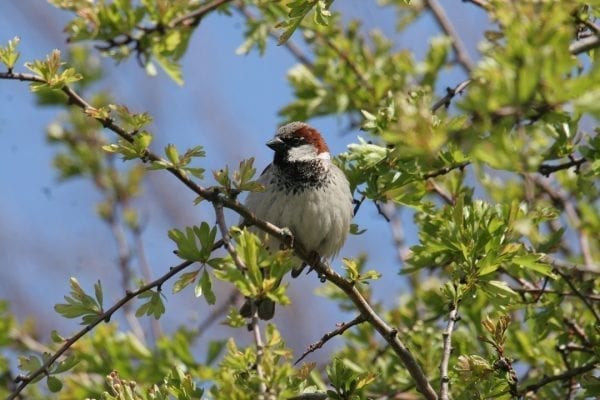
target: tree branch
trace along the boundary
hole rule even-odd
[[[312,61],[303,53],[297,45],[290,40],[287,40],[282,44],[292,55],[299,62],[305,66],[310,70],[314,70],[314,65]],[[239,3],[241,4],[236,4],[235,8],[249,21],[255,21],[256,17],[245,7],[243,3]],[[274,39],[278,43],[280,34],[273,28],[269,28],[268,32],[270,37]]]
[[[14,381],[19,384],[15,390],[8,396],[6,400],[11,400],[17,398],[22,390],[38,377],[46,373],[51,365],[59,358],[82,337],[102,322],[108,322],[114,313],[130,301],[139,295],[154,288],[159,288],[172,277],[194,263],[190,261],[185,261],[170,269],[166,274],[134,291],[129,292],[106,311],[98,315],[95,321],[86,326],[64,342],[64,344],[51,356],[38,369],[26,376],[18,376]]]
[[[450,380],[448,374],[448,369],[451,351],[452,349],[452,335],[454,328],[455,322],[458,321],[458,309],[456,305],[452,305],[452,309],[450,310],[448,322],[446,329],[443,333],[443,353],[440,365],[440,377],[441,381],[440,396],[439,395],[440,400],[449,400],[449,386]]]
[[[307,350],[296,360],[294,364],[297,364],[305,358],[309,354],[321,348],[325,343],[331,339],[336,336],[341,335],[347,330],[354,326],[365,322],[365,317],[361,314],[360,314],[349,322],[337,324],[337,328],[323,335],[320,340],[308,346]]]
[[[561,277],[567,284],[578,298],[580,298],[586,307],[589,309],[596,320],[597,324],[600,325],[600,315],[593,305],[586,296],[582,294],[579,290],[573,283],[570,277],[566,274],[558,269],[554,269],[554,272],[561,276]]]
[[[103,51],[107,51],[117,47],[134,44],[133,48],[139,55],[142,51],[140,45],[144,37],[156,33],[164,34],[165,31],[174,29],[180,26],[191,27],[197,26],[202,18],[209,13],[226,3],[234,0],[215,0],[210,3],[206,4],[187,14],[175,18],[166,24],[157,23],[156,25],[145,27],[138,27],[137,35],[130,33],[122,35],[122,39],[112,39],[105,41],[107,45],[97,45],[96,48]]]
[[[580,166],[587,161],[585,157],[582,157],[578,159],[572,159],[568,162],[556,165],[549,165],[543,164],[538,167],[538,172],[544,176],[549,177],[553,173],[558,171],[568,169],[574,167],[578,173]]]
[[[579,40],[573,43],[569,46],[569,50],[571,54],[576,55],[598,47],[600,47],[600,36],[595,35],[593,36],[587,37]]]
[[[473,63],[461,39],[447,15],[444,9],[438,1],[439,0],[425,0],[425,5],[432,13],[438,24],[441,28],[452,41],[452,46],[456,55],[457,60],[467,74],[470,74],[473,68]]]
[[[589,363],[579,367],[568,370],[561,374],[551,376],[547,376],[537,383],[529,385],[524,389],[520,391],[519,395],[523,396],[530,392],[534,392],[538,390],[542,387],[553,382],[559,381],[568,380],[576,376],[590,371],[596,368],[600,365],[597,361],[593,361]]]
[[[388,343],[403,363],[414,380],[418,391],[420,391],[426,399],[437,399],[437,395],[417,361],[410,351],[398,336],[397,330],[391,327],[377,314],[354,284],[343,277],[333,270],[321,260],[317,259],[302,247],[298,241],[293,241],[293,248],[297,256],[317,271],[320,275],[343,291],[355,305],[364,317]],[[258,218],[240,203],[236,200],[223,196],[218,188],[206,188],[197,184],[182,171],[176,168],[165,169],[191,190],[199,196],[212,203],[219,203],[241,215],[246,221],[283,242],[289,242],[289,232]],[[131,143],[134,139],[134,135],[119,126],[109,117],[102,117],[95,113],[90,113],[96,110],[72,89],[68,86],[64,86],[62,90],[68,97],[70,102],[83,110],[94,119],[123,139]],[[9,79],[34,82],[46,82],[35,75],[7,73],[0,73],[0,79]],[[167,162],[151,151],[147,150],[142,158],[142,162],[155,161]],[[79,337],[83,336],[89,330],[85,330]],[[130,300],[129,297],[124,303]]]
[[[436,101],[431,108],[431,112],[435,112],[444,105],[447,108],[450,104],[452,100],[456,95],[461,93],[472,83],[472,79],[466,79],[458,84],[455,88],[446,87],[447,94],[443,97]]]

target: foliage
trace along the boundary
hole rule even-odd
[[[474,1],[459,7],[482,7],[492,22],[481,42],[477,66],[461,65],[470,82],[460,100],[450,91],[444,108],[432,107],[440,91],[440,73],[457,66],[455,33],[432,37],[422,60],[407,50],[398,50],[393,40],[377,29],[367,30],[363,21],[344,19],[330,0],[263,1],[115,1],[50,0],[52,4],[72,14],[65,31],[72,44],[66,59],[55,49],[46,58],[25,63],[32,75],[17,75],[18,37],[0,48],[1,78],[28,80],[40,106],[65,106],[59,118],[48,126],[47,140],[58,149],[53,163],[60,179],[82,178],[91,180],[103,198],[97,206],[98,216],[121,237],[139,235],[140,225],[134,202],[149,171],[169,172],[215,208],[216,218],[167,233],[183,263],[155,281],[145,275],[116,308],[137,297],[137,317],[161,318],[167,308],[161,286],[174,275],[173,294],[190,287],[211,306],[222,296],[212,286],[225,283],[260,307],[267,300],[284,306],[290,303],[284,278],[298,260],[291,249],[269,252],[263,245],[264,236],[242,227],[226,227],[218,211],[224,206],[244,214],[236,198],[241,191],[261,191],[252,159],[242,161],[233,173],[225,166],[212,174],[216,186],[208,187],[202,162],[207,155],[201,145],[182,151],[168,143],[162,157],[152,152],[151,115],[117,104],[106,91],[91,92],[104,73],[88,43],[93,42],[102,55],[121,61],[133,54],[149,74],[157,62],[174,81],[183,84],[181,62],[195,29],[209,13],[239,11],[246,23],[238,54],[270,51],[268,37],[287,47],[291,40],[301,40],[310,57],[300,57],[287,76],[294,97],[278,111],[285,121],[336,115],[364,132],[336,161],[346,173],[360,206],[365,201],[413,211],[420,238],[398,269],[408,288],[392,307],[375,303],[362,321],[344,332],[342,344],[322,369],[313,364],[293,365],[294,355],[273,323],[265,325],[264,334],[255,318],[245,319],[234,305],[225,311],[228,329],[250,329],[255,343],[243,346],[232,338],[208,343],[204,361],[191,352],[199,333],[178,327],[149,346],[132,333],[111,322],[100,280],[88,294],[75,277],[70,280],[71,292],[55,309],[62,317],[80,320],[84,330],[68,339],[53,331],[53,344],[35,346],[27,323],[18,323],[3,301],[0,307],[0,395],[7,396],[24,388],[28,398],[181,399],[331,398],[336,399],[398,398],[415,392],[415,377],[390,341],[396,338],[405,345],[431,385],[441,394],[448,382],[452,399],[515,398],[534,393],[537,398],[591,398],[600,396],[597,369],[600,359],[600,210],[600,136],[600,83],[598,6],[596,1],[536,2]],[[346,311],[357,311],[357,293],[366,301],[375,297],[370,284],[385,272],[370,268],[368,257],[343,258],[344,275],[330,275],[321,293]],[[395,15],[399,35],[424,13],[436,12],[429,1],[386,0],[379,3],[385,12]],[[132,288],[129,254],[120,254],[120,267],[127,287]],[[392,338],[379,336],[375,319],[384,320],[394,329]],[[458,312],[454,331],[443,333],[451,313]],[[443,354],[449,355],[449,376],[440,376]],[[23,375],[17,378],[10,365],[16,357]],[[225,256],[214,251],[223,245],[229,251]],[[130,162],[115,166],[115,156]],[[46,388],[35,383],[43,378]]]

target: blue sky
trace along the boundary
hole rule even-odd
[[[91,183],[81,180],[59,182],[51,163],[56,150],[45,142],[45,128],[57,115],[58,110],[36,107],[26,84],[14,81],[0,81],[0,186],[3,194],[0,198],[0,298],[9,299],[20,320],[30,316],[36,318],[43,339],[54,328],[66,336],[76,329],[75,321],[66,321],[54,313],[53,308],[68,291],[68,277],[75,276],[87,290],[100,278],[106,290],[105,301],[109,305],[122,295],[117,267],[117,250],[109,228],[97,218],[93,208],[100,197]],[[241,159],[255,157],[259,171],[270,161],[272,154],[264,144],[281,121],[276,112],[292,99],[285,73],[296,63],[285,48],[271,42],[263,58],[257,55],[237,56],[234,51],[242,42],[243,25],[240,18],[212,15],[204,20],[194,35],[183,64],[185,86],[179,87],[161,73],[156,77],[147,77],[133,59],[117,67],[112,60],[102,60],[108,76],[98,87],[111,90],[117,101],[135,111],[149,111],[155,120],[150,130],[155,134],[154,149],[160,151],[168,143],[175,143],[179,149],[203,144],[208,155],[201,165],[209,171],[226,165],[235,166]],[[193,195],[166,173],[152,173],[137,206],[146,222],[143,239],[154,276],[158,276],[177,262],[167,229],[214,221],[211,209],[192,206]],[[0,16],[0,43],[17,35],[21,37],[19,71],[25,61],[44,57],[54,48],[65,49],[65,38],[62,29],[69,16],[40,0],[5,1]],[[297,352],[348,317],[339,313],[333,304],[313,294],[312,289],[321,285],[314,275],[292,281],[289,293],[295,306],[279,309],[276,321]],[[399,265],[388,227],[371,204],[365,204],[355,222],[368,229],[364,235],[350,238],[341,255],[350,258],[364,252],[369,254],[368,265],[384,274],[384,279],[374,284],[375,297],[391,306],[402,292],[402,281],[397,274]],[[419,58],[427,48],[426,40],[439,30],[427,15],[405,34],[398,36],[394,31],[394,15],[389,9],[382,11],[373,2],[352,0],[336,3],[346,18],[365,18],[367,28],[378,27],[396,41],[398,48],[411,48]],[[166,289],[167,311],[161,322],[168,332],[180,323],[193,324],[209,312],[203,300],[196,300],[190,290],[172,297],[169,284]],[[450,17],[461,22],[457,27],[473,57],[487,17],[478,7],[449,0],[443,0]],[[324,133],[333,153],[340,153],[362,133],[355,131],[341,135],[345,127],[342,118],[334,117],[308,121]],[[459,70],[445,71],[438,93],[443,94],[445,86],[453,86],[465,77]],[[402,219],[408,243],[417,243],[410,212],[405,209]],[[207,338],[232,334],[228,328],[215,327]],[[216,296],[224,300],[229,290],[223,286]],[[237,216],[229,215],[229,222],[237,222]]]

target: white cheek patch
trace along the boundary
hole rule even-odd
[[[301,161],[307,161],[314,160],[317,156],[316,150],[314,146],[309,144],[303,144],[303,145],[290,148],[288,151],[288,161],[292,162]]]
[[[317,155],[317,156],[319,159],[328,160],[332,159],[329,152],[322,152]]]

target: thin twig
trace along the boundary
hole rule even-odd
[[[575,167],[575,169],[578,173],[580,166],[587,161],[585,157],[583,157],[576,159],[572,159],[568,162],[556,165],[540,165],[538,168],[538,172],[543,175],[547,177],[551,174],[558,171],[568,169]]]
[[[449,400],[449,387],[450,381],[448,373],[448,369],[451,351],[452,349],[452,335],[455,323],[458,319],[458,307],[454,304],[449,314],[446,330],[443,333],[443,353],[440,365],[440,377],[441,381],[440,396],[440,400]]]
[[[229,307],[237,303],[237,302],[240,297],[240,292],[234,288],[230,293],[226,301],[219,306],[212,309],[210,313],[199,323],[197,328],[194,332],[195,334],[195,338],[198,338],[204,334],[208,329],[211,326],[222,316],[228,312]]]
[[[297,45],[290,40],[288,40],[283,43],[283,45],[292,55],[299,62],[305,66],[310,70],[314,70],[314,65],[312,61],[307,57]],[[235,7],[247,20],[251,21],[255,21],[256,17],[246,8],[242,2],[235,5]],[[269,28],[268,32],[270,37],[274,39],[278,43],[280,35],[275,28]]]
[[[114,313],[140,294],[155,288],[160,288],[165,282],[178,273],[194,263],[191,261],[185,261],[170,269],[166,274],[134,291],[129,292],[111,307],[102,313],[91,323],[66,340],[60,348],[51,356],[36,370],[25,376],[18,376],[15,381],[19,384],[15,390],[8,396],[6,400],[11,400],[17,398],[22,390],[38,377],[47,372],[51,365],[82,337],[102,322],[108,322]]]
[[[463,0],[463,2],[468,2],[473,4],[487,11],[489,6],[488,2],[485,0]]]
[[[455,200],[451,194],[449,193],[443,188],[433,179],[428,179],[427,181],[427,185],[431,188],[431,192],[432,191],[438,195],[445,203],[449,205],[453,205],[455,204]]]
[[[252,312],[251,313],[252,317],[250,323],[250,329],[252,330],[256,348],[256,371],[260,382],[259,387],[259,393],[258,400],[264,400],[267,389],[264,379],[264,372],[261,363],[264,352],[264,347],[261,335],[257,307],[253,301],[251,305]],[[247,269],[243,261],[238,254],[230,240],[229,231],[226,225],[223,209],[223,204],[219,201],[213,201],[217,223],[226,249],[232,258],[237,268],[241,271],[246,271]]]
[[[542,288],[525,288],[511,287],[511,291],[512,290],[518,293],[529,293],[537,295],[541,294],[545,294],[561,296],[568,296],[570,297],[578,295],[573,292],[560,292],[555,290]],[[600,301],[600,295],[594,294],[586,294],[585,297],[591,301],[595,301],[596,302]]]
[[[427,399],[438,399],[436,394],[416,359],[398,336],[397,330],[388,325],[373,309],[359,290],[355,287],[354,283],[347,280],[332,269],[326,264],[302,247],[298,241],[293,241],[293,248],[297,256],[317,271],[320,275],[343,291],[366,319],[388,343],[400,359],[415,382],[417,389]],[[217,202],[239,214],[250,224],[284,242],[288,242],[290,238],[289,232],[257,217],[235,199],[224,197],[218,188],[203,187],[194,182],[186,173],[177,168],[167,168],[166,170],[201,198],[213,203]],[[95,109],[69,86],[65,86],[61,89],[68,97],[70,102],[84,110],[91,117],[123,139],[131,143],[134,139],[134,135],[119,126],[109,117],[103,117],[97,113]],[[47,83],[41,78],[28,74],[7,73],[0,73],[0,79],[9,79],[25,81]],[[145,162],[167,162],[153,152],[146,150],[140,159]]]
[[[180,25],[189,26],[193,26],[197,25],[202,18],[207,14],[212,11],[224,4],[229,2],[233,0],[216,0],[212,2],[205,5],[190,13],[174,19],[167,24],[167,27],[172,29]],[[160,30],[160,27],[156,27],[155,30]]]
[[[533,176],[532,179],[535,184],[553,201],[554,205],[564,210],[571,224],[576,231],[581,251],[585,266],[588,270],[594,270],[594,262],[591,253],[587,232],[582,228],[582,224],[580,216],[581,212],[576,206],[565,191],[553,187],[549,181],[538,176]]]
[[[349,322],[345,322],[337,324],[337,328],[325,334],[316,342],[308,346],[307,350],[294,362],[297,364],[305,358],[309,354],[319,349],[327,342],[331,339],[336,336],[341,335],[347,330],[354,326],[358,325],[366,321],[362,314],[360,314]]]
[[[568,370],[563,373],[557,375],[549,376],[545,377],[537,383],[528,385],[518,393],[523,396],[530,392],[534,392],[538,390],[542,387],[548,384],[558,381],[569,380],[574,377],[590,371],[596,368],[600,365],[597,361],[593,361],[587,364]]]
[[[563,321],[572,332],[581,340],[584,345],[590,348],[593,346],[586,333],[582,327],[575,321],[565,317],[563,317]]]
[[[135,251],[142,275],[145,281],[151,281],[151,270],[150,265],[147,259],[144,244],[142,238],[142,228],[138,226],[133,229],[133,233],[134,241]],[[154,340],[157,340],[162,334],[162,330],[161,325],[159,320],[152,318],[150,322],[152,333]]]
[[[579,40],[575,42],[569,46],[569,50],[571,54],[576,55],[598,47],[600,47],[600,36],[594,35],[595,36],[590,36]]]
[[[197,26],[203,17],[224,4],[233,0],[214,0],[213,2],[206,4],[187,14],[175,18],[166,24],[158,23],[154,25],[146,27],[137,27],[137,30],[130,33],[122,34],[119,39],[112,38],[105,41],[106,45],[95,45],[98,50],[106,51],[123,46],[128,46],[133,44],[133,48],[140,57],[143,51],[141,44],[145,37],[156,33],[163,34],[167,31],[180,27],[190,27]]]
[[[435,102],[431,108],[432,113],[436,111],[443,106],[448,107],[455,96],[462,93],[473,81],[470,79],[466,79],[453,88],[447,87],[446,90],[447,94]]]
[[[434,103],[431,109],[433,113],[443,106],[448,107],[452,99],[458,94],[465,90],[468,85],[472,82],[470,78],[460,83],[453,89],[449,87],[447,89],[447,94]],[[577,41],[570,46],[569,49],[570,54],[577,55],[600,46],[600,35],[594,35]],[[487,8],[487,3],[479,0],[464,0],[480,6],[485,9]]]
[[[554,272],[561,276],[561,277],[567,284],[569,286],[576,296],[580,298],[585,305],[591,312],[599,325],[600,323],[600,315],[592,303],[590,303],[587,297],[581,293],[577,287],[573,283],[570,277],[566,274],[558,269],[555,269]]]
[[[256,360],[255,360],[257,376],[258,376],[260,382],[259,387],[259,393],[258,400],[264,400],[267,392],[267,387],[265,381],[264,372],[262,366],[262,361],[264,354],[264,345],[262,339],[259,322],[258,312],[255,304],[253,302],[252,306],[253,310],[251,322],[251,326],[254,340],[256,348]]]
[[[461,39],[440,3],[436,0],[425,0],[426,7],[430,9],[441,29],[450,37],[457,60],[467,74],[470,74],[473,68],[473,63]]]
[[[437,170],[433,171],[423,174],[422,178],[426,180],[447,174],[452,171],[458,169],[463,169],[471,163],[470,161],[466,161],[452,165],[443,167]]]
[[[388,201],[383,204],[382,209],[383,213],[389,218],[392,235],[397,251],[397,255],[400,262],[403,264],[410,254],[410,250],[407,245],[401,219],[396,206],[392,201]]]

